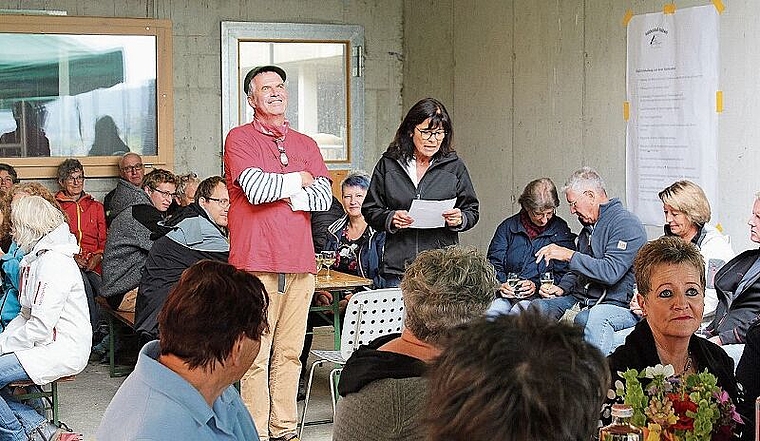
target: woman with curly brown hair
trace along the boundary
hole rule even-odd
[[[41,196],[55,208],[61,210],[58,204],[50,191],[40,183],[32,181],[14,185],[9,192],[0,195],[0,236],[5,238],[6,234],[10,238],[7,252],[0,257],[0,265],[2,269],[2,296],[0,300],[0,332],[2,332],[10,321],[17,316],[20,310],[19,295],[19,280],[20,263],[25,254],[11,238],[11,203],[23,197],[30,196]]]

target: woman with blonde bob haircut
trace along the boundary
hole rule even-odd
[[[0,375],[0,389],[15,381],[32,381],[38,385],[47,384],[59,378],[80,373],[87,364],[92,335],[86,296],[80,271],[73,257],[79,250],[76,240],[70,232],[64,213],[40,196],[25,196],[13,202],[11,213],[14,240],[25,253],[20,265],[21,269],[20,293],[21,313],[10,322],[0,337]],[[68,436],[32,408],[3,395],[0,401],[0,425],[3,433],[11,435],[11,439],[65,440]]]
[[[704,191],[696,184],[687,180],[681,180],[670,185],[658,194],[662,202],[665,219],[664,231],[666,236],[677,236],[686,242],[690,242],[697,246],[705,261],[706,286],[705,293],[705,305],[703,326],[710,323],[715,313],[718,301],[713,282],[715,274],[725,263],[733,258],[735,254],[726,237],[714,227],[708,224],[711,218],[711,208]]]

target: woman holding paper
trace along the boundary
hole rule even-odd
[[[458,243],[458,232],[465,231],[475,226],[479,218],[479,203],[466,167],[453,148],[453,130],[451,120],[443,104],[432,98],[426,98],[415,104],[409,111],[400,125],[392,142],[375,167],[368,192],[362,207],[362,212],[369,225],[378,230],[387,232],[381,272],[387,286],[397,286],[407,264],[411,263],[421,250],[441,248]],[[415,199],[426,201],[442,201],[453,200],[453,209],[442,209],[440,226],[415,227],[415,219],[408,213]],[[442,207],[446,205],[442,202],[434,207]]]

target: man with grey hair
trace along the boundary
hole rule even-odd
[[[308,312],[315,286],[316,265],[310,227],[311,212],[328,210],[332,198],[331,185],[328,171],[315,141],[290,127],[286,117],[288,98],[285,71],[278,66],[259,66],[249,71],[243,83],[248,102],[254,111],[253,121],[232,129],[226,137],[224,157],[225,174],[230,200],[228,219],[230,238],[229,264],[252,273],[262,281],[271,300],[267,318],[271,332],[262,337],[260,351],[251,368],[241,379],[241,395],[252,415],[262,440],[287,441],[296,438],[297,422],[296,400],[300,370],[299,355],[303,346]]]
[[[570,290],[566,292],[560,285],[542,286],[539,293],[543,298],[531,303],[530,308],[556,319],[560,319],[566,311],[578,304],[581,310],[574,319],[575,323],[583,327],[586,340],[597,347],[606,355],[612,351],[614,342],[614,332],[634,326],[638,317],[631,312],[629,305],[633,295],[634,278],[632,266],[636,254],[646,241],[646,234],[643,226],[637,217],[625,209],[619,199],[607,197],[603,180],[595,170],[589,167],[583,167],[572,174],[565,184],[564,191],[571,213],[576,215],[583,226],[578,238],[576,251],[553,244],[541,248],[536,254],[536,262],[555,260],[567,262],[570,270],[564,277],[572,281]]]
[[[493,299],[497,284],[493,266],[476,249],[454,246],[448,248],[423,251],[406,270],[401,283],[405,312],[404,328],[401,333],[381,337],[351,354],[341,374],[338,391],[344,398],[338,402],[333,432],[333,441],[371,438],[377,440],[421,440],[426,438],[422,421],[427,385],[423,375],[428,365],[439,355],[444,340],[455,327],[481,316]]]
[[[140,155],[133,152],[126,152],[119,160],[118,164],[120,179],[117,184],[117,187],[104,196],[104,205],[106,217],[106,223],[109,227],[111,222],[115,217],[116,213],[113,212],[112,201],[120,185],[122,186],[131,184],[134,187],[140,187],[144,176],[144,166]]]

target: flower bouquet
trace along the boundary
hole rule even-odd
[[[705,370],[682,378],[674,376],[674,368],[670,365],[658,365],[654,367],[648,367],[640,372],[632,368],[619,374],[622,379],[615,382],[615,393],[617,398],[623,398],[625,404],[630,404],[634,412],[631,423],[644,429],[645,441],[727,441],[731,439],[736,424],[742,422],[729,395],[718,386],[716,377]],[[650,379],[644,386],[639,379]]]

